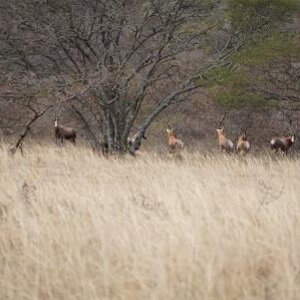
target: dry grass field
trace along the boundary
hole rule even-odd
[[[275,159],[269,156],[238,158],[232,156],[220,155],[204,156],[199,153],[184,153],[180,159],[149,154],[141,158],[105,159],[84,148],[44,146],[40,145],[26,150],[23,158],[19,153],[14,157],[8,155],[5,146],[0,152],[0,299],[168,299],[235,300],[278,299],[287,300],[300,298],[300,160],[292,158]]]

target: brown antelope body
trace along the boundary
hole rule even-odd
[[[69,127],[58,125],[58,121],[56,117],[55,124],[55,135],[56,143],[60,140],[62,146],[64,140],[68,140],[75,145],[76,143],[76,132],[73,127]]]
[[[291,136],[285,137],[276,137],[272,139],[270,143],[271,145],[271,149],[275,151],[275,152],[279,152],[277,151],[280,150],[286,154],[287,156],[288,152],[294,143],[295,141],[295,131]]]
[[[233,142],[229,139],[225,137],[224,132],[224,128],[220,128],[222,129],[216,129],[216,130],[218,137],[218,141],[219,147],[221,151],[225,150],[228,154],[229,153],[234,151],[234,146]]]
[[[239,136],[236,149],[236,152],[239,154],[245,155],[246,154],[250,151],[251,145],[250,147],[250,143],[247,139],[247,137],[246,133],[244,133],[240,136]]]
[[[168,142],[168,146],[170,150],[170,152],[172,152],[176,150],[183,149],[184,145],[183,141],[177,138],[176,134],[174,130],[175,129],[167,129]]]

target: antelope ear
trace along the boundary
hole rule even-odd
[[[170,133],[170,129],[166,129],[166,132],[169,133]]]

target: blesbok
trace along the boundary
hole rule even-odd
[[[286,137],[276,137],[272,139],[270,143],[271,145],[271,149],[275,151],[275,152],[279,152],[277,151],[280,150],[286,154],[287,156],[288,152],[294,143],[295,141],[296,135],[295,137],[296,128],[291,135]]]
[[[218,141],[219,147],[222,153],[222,150],[226,150],[227,153],[233,152],[234,150],[234,146],[233,142],[229,139],[225,137],[224,132],[224,128],[219,128],[221,129],[216,129],[216,130],[218,137]]]
[[[137,132],[136,134],[131,137],[128,137],[127,140],[129,148],[133,145],[138,134]],[[141,141],[138,141],[140,142],[136,144],[133,150],[134,151],[136,151],[140,149],[141,145]],[[147,138],[144,134],[142,138],[146,140]]]
[[[170,150],[170,152],[172,152],[176,150],[183,149],[184,145],[184,142],[180,139],[177,138],[176,134],[174,129],[168,129],[166,130],[167,132],[168,142],[168,146]]]
[[[64,140],[68,140],[75,145],[76,143],[76,132],[74,128],[70,127],[62,126],[63,125],[58,125],[58,119],[56,116],[55,122],[55,126],[54,124],[55,130],[55,135],[56,143],[60,140],[62,146],[64,141]]]
[[[250,151],[251,145],[250,147],[250,143],[247,138],[246,132],[245,132],[241,135],[240,135],[237,142],[236,151],[239,154],[245,155],[246,154]]]

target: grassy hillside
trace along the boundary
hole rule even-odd
[[[186,153],[179,159],[148,154],[141,158],[106,159],[82,148],[67,147],[63,149],[45,145],[28,147],[24,157],[17,155],[13,158],[6,153],[5,146],[0,152],[0,299],[229,299],[298,299],[300,290],[299,278],[300,262],[299,246],[300,238],[299,160],[295,158],[249,157],[245,159],[238,159],[232,156],[213,155],[205,157],[197,153]]]

